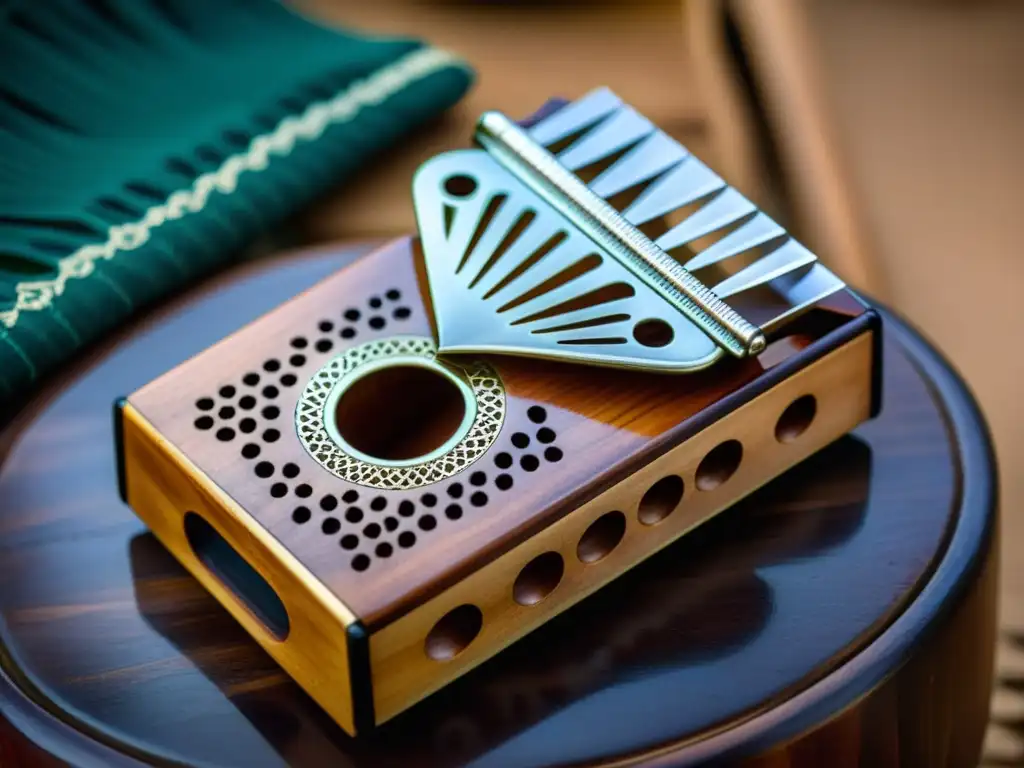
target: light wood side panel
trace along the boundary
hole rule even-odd
[[[184,454],[163,438],[129,402],[123,406],[123,469],[129,504],[160,540],[258,642],[341,726],[354,733],[355,721],[346,630],[357,618],[315,577],[296,558],[225,493],[197,469]],[[201,516],[267,581],[285,605],[289,620],[289,635],[279,640],[247,606],[198,559],[186,536],[183,520],[189,510]]]
[[[654,553],[858,425],[870,415],[873,333],[865,333],[743,406],[644,467],[629,477],[436,597],[370,636],[370,650],[376,719],[382,723],[475,666]],[[458,656],[440,663],[425,655],[424,640],[436,623],[454,608],[469,603],[481,609],[484,620],[479,634]],[[512,598],[513,583],[526,565],[545,552],[559,552],[565,565],[561,581],[547,597],[533,606],[521,606]],[[586,565],[576,556],[580,536],[601,516],[616,510],[625,514],[626,528],[620,543],[601,560]],[[644,526],[637,518],[642,495],[660,479],[674,473],[684,481],[683,501],[659,523]],[[715,489],[698,490],[696,478],[701,461],[712,449],[727,440],[740,440],[744,455],[734,475]],[[782,444],[774,437],[777,420],[790,403],[807,393],[816,397],[816,415],[803,433],[794,441]]]

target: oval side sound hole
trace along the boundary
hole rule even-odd
[[[816,397],[808,394],[800,397],[793,401],[783,412],[777,422],[775,430],[776,439],[781,443],[789,443],[794,441],[802,435],[812,423],[816,415]]]
[[[641,523],[648,526],[657,524],[670,515],[681,502],[684,491],[684,482],[678,475],[670,475],[660,479],[650,487],[641,499],[638,509],[638,518]]]
[[[742,444],[738,440],[733,439],[721,443],[709,452],[700,463],[697,469],[695,483],[697,488],[702,491],[709,491],[718,487],[730,479],[741,463],[743,452]]]
[[[198,514],[188,511],[184,519],[184,531],[188,542],[194,554],[213,575],[232,592],[245,607],[256,617],[278,641],[286,640],[290,630],[289,618],[283,602],[271,586],[221,535],[217,530]]]
[[[467,647],[481,631],[483,618],[479,608],[471,604],[463,604],[444,615],[432,628],[425,641],[425,651],[427,656],[437,661],[445,661],[453,659]]]
[[[577,555],[580,561],[589,564],[595,563],[603,559],[619,544],[623,537],[626,529],[626,517],[621,511],[613,511],[604,514],[592,523],[582,535],[577,546]]]
[[[513,586],[513,596],[515,601],[521,605],[530,606],[537,604],[551,594],[561,581],[564,571],[564,563],[561,555],[555,552],[546,552],[533,559],[522,569]]]

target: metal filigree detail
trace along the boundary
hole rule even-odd
[[[299,399],[295,414],[296,428],[300,441],[311,456],[323,467],[338,477],[360,485],[389,490],[408,490],[439,482],[460,472],[484,455],[497,438],[503,423],[506,408],[504,387],[496,370],[481,359],[461,359],[456,363],[436,360],[437,348],[430,338],[401,336],[370,342],[354,347],[335,357],[312,376]],[[325,419],[325,408],[333,392],[366,367],[389,358],[418,360],[440,368],[462,380],[472,392],[476,411],[468,430],[448,451],[416,463],[397,465],[379,464],[348,452],[330,435]]]

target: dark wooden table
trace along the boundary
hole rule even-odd
[[[328,248],[239,269],[156,312],[70,369],[0,432],[0,766],[70,763],[78,765],[333,766],[516,766],[648,763],[689,766],[709,760],[760,766],[974,766],[987,716],[995,611],[995,466],[982,420],[961,383],[929,346],[897,320],[887,316],[883,410],[880,416],[459,681],[364,739],[352,741],[301,692],[159,545],[116,496],[110,403],[332,271],[354,255],[354,249]]]

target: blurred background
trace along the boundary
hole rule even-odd
[[[610,86],[791,228],[851,284],[900,311],[949,357],[979,399],[992,428],[1001,467],[1003,530],[1001,625],[997,683],[985,757],[986,765],[1024,765],[1024,516],[1018,511],[1024,498],[1024,412],[1019,399],[1024,368],[1013,340],[1023,320],[1024,261],[1015,240],[1024,207],[1024,1],[1004,0],[594,0],[590,2],[457,2],[453,0],[294,0],[295,6],[314,17],[384,34],[413,34],[465,56],[480,73],[476,87],[455,112],[376,164],[360,179],[302,216],[300,229],[315,241],[402,234],[414,226],[407,188],[410,172],[432,153],[465,141],[475,116],[488,107],[523,117],[552,95],[575,98],[598,83]]]

